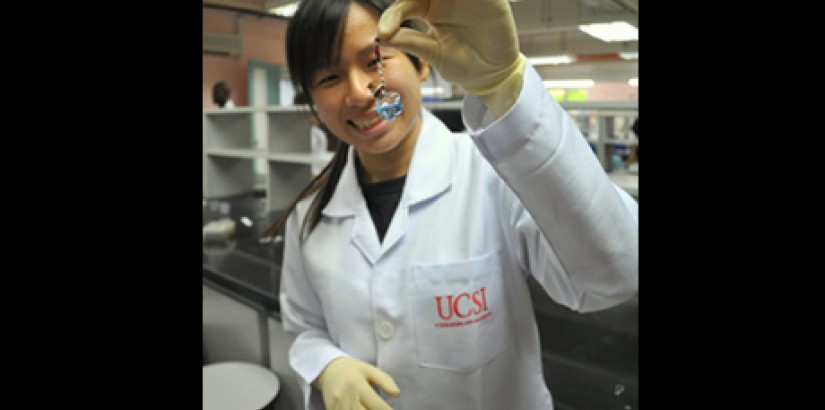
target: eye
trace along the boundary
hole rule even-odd
[[[320,86],[321,85],[326,85],[330,84],[334,82],[338,79],[338,76],[334,74],[329,74],[331,75],[324,76],[317,81],[316,85]]]
[[[367,66],[370,67],[377,65],[379,59],[375,58],[371,60],[370,60]]]

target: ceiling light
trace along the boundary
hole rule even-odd
[[[267,9],[269,13],[278,15],[286,18],[292,17],[298,8],[299,2],[292,2],[284,5],[282,1],[270,1],[267,5]]]
[[[600,23],[584,25],[580,25],[579,29],[591,36],[603,41],[608,42],[633,41],[638,41],[638,29],[626,22],[622,21],[616,21],[609,23]]]
[[[569,64],[574,62],[577,60],[574,56],[567,54],[561,55],[544,56],[536,57],[528,57],[527,59],[533,66],[544,65],[550,65]]]
[[[434,87],[421,87],[421,94],[425,96],[438,96],[445,95],[447,94],[445,88],[440,86],[436,86]]]
[[[576,80],[549,80],[543,81],[545,87],[550,88],[589,88],[594,86],[594,81],[590,79],[578,79]]]

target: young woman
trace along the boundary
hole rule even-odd
[[[341,142],[332,161],[267,234],[284,231],[285,245],[279,297],[284,329],[297,337],[289,352],[289,361],[303,383],[307,409],[492,409],[552,410],[552,399],[543,377],[539,339],[527,279],[532,275],[554,301],[580,312],[606,309],[632,298],[638,291],[638,205],[631,197],[611,182],[573,121],[546,91],[539,76],[519,52],[515,27],[507,0],[398,0],[390,7],[380,0],[304,0],[287,29],[287,59],[296,93],[305,93],[316,116]],[[420,83],[428,76],[431,63],[446,79],[462,86],[467,93],[461,112],[469,135],[454,134],[421,105]],[[399,92],[404,111],[391,121],[383,118],[374,110],[379,72],[374,46],[376,35],[380,36],[385,91]],[[429,32],[406,28],[409,20],[424,20]]]

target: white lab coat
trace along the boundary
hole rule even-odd
[[[638,287],[638,203],[610,181],[574,122],[546,91],[536,71],[528,65],[521,95],[508,114],[489,125],[489,113],[476,97],[466,97],[462,110],[469,136],[453,134],[430,113],[422,109],[423,125],[410,165],[402,197],[384,240],[380,242],[357,181],[352,153],[320,223],[304,244],[299,241],[299,223],[306,215],[309,200],[301,202],[287,223],[280,293],[280,304],[284,329],[297,335],[289,353],[289,364],[302,379],[307,409],[323,409],[322,396],[309,385],[331,360],[344,354],[371,363],[391,375],[399,386],[402,395],[386,399],[394,409],[545,410],[554,408],[543,376],[540,345],[526,275],[532,275],[555,301],[579,312],[609,308],[636,296]]]

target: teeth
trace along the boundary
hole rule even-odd
[[[381,120],[381,116],[377,116],[367,120],[357,120],[353,119],[352,121],[355,126],[361,129],[365,129],[370,127],[377,123]]]

